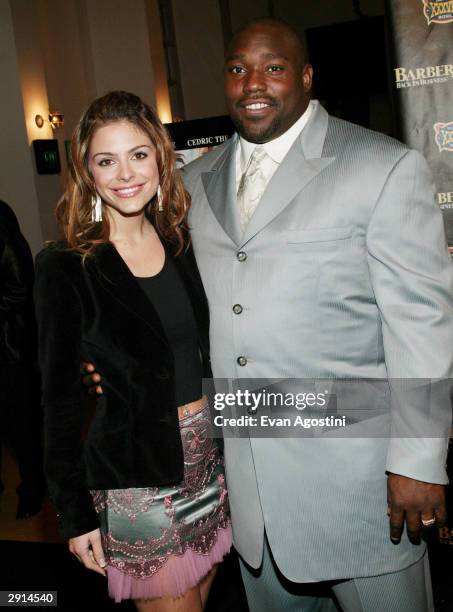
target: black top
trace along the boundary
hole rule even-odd
[[[178,406],[186,404],[199,399],[202,394],[201,384],[202,372],[198,341],[198,332],[192,307],[186,291],[178,275],[171,257],[166,256],[163,267],[160,272],[153,276],[145,278],[136,277],[137,281],[144,291],[156,310],[161,322],[174,356],[175,401]]]

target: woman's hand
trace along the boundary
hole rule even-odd
[[[106,572],[103,568],[107,565],[104,555],[101,542],[101,536],[99,528],[98,529],[74,538],[69,538],[69,549],[78,559],[87,568],[103,575],[106,576]]]

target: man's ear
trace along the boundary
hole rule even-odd
[[[302,72],[302,76],[304,92],[308,94],[311,90],[312,86],[313,73],[313,69],[311,65],[306,63],[303,67]]]

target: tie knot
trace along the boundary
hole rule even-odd
[[[257,145],[254,149],[252,153],[251,160],[251,164],[259,164],[267,155],[263,145]]]

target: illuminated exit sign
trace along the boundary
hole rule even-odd
[[[59,174],[61,170],[58,143],[57,139],[40,139],[32,141],[35,156],[37,173],[40,174]]]

